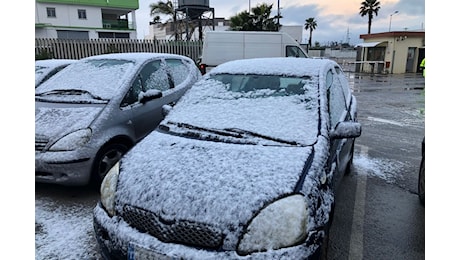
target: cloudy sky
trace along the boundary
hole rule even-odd
[[[367,33],[367,17],[360,17],[359,12],[362,0],[279,0],[282,18],[281,25],[304,25],[306,19],[313,17],[317,22],[317,28],[313,32],[312,41],[324,44],[332,41],[337,42],[347,42],[351,44],[356,44],[362,42],[358,35]],[[380,0],[380,4],[381,8],[377,16],[373,20],[371,29],[373,33],[388,31],[390,26],[390,15],[397,11],[399,12],[391,16],[391,30],[416,30],[425,29],[425,0]],[[234,0],[230,1],[218,0],[209,0],[209,6],[215,9],[215,18],[229,18],[240,12],[245,11],[262,3],[273,4],[272,11],[276,12],[278,5],[278,0],[267,0],[263,1],[251,0]],[[145,35],[149,35],[148,25],[152,18],[150,15],[150,4],[159,2],[159,0],[139,0],[139,9],[136,13],[136,17],[138,30],[138,38],[143,39]],[[304,30],[303,39],[303,43],[308,41],[308,33]]]

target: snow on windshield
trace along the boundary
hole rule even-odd
[[[129,60],[111,59],[94,59],[75,63],[70,65],[63,71],[42,84],[36,91],[36,94],[39,94],[56,90],[79,90],[88,92],[92,95],[99,98],[109,100],[115,95],[117,95],[117,89],[124,85],[123,82],[131,79],[126,76],[133,74],[133,70],[135,66],[134,62]]]

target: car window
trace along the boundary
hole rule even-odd
[[[306,56],[298,46],[286,46],[286,57],[298,57],[307,58]]]
[[[166,64],[167,64],[169,68],[170,76],[171,76],[175,86],[177,86],[181,84],[181,83],[185,81],[190,72],[187,65],[185,64],[183,60],[177,59],[166,59]]]
[[[142,89],[142,80],[140,75],[137,75],[136,79],[134,80],[132,85],[130,89],[128,91],[121,103],[121,107],[124,107],[132,104],[138,101],[139,94],[141,93]]]
[[[168,89],[171,87],[170,84],[167,72],[167,68],[165,64],[160,61],[162,60],[156,60],[148,63],[144,66],[140,72],[141,81],[142,85],[142,91],[146,91],[151,89],[155,89],[163,91]]]
[[[326,81],[330,80],[331,81],[326,83],[331,83],[328,89],[328,94],[329,108],[331,128],[335,128],[338,122],[342,120],[342,119],[346,113],[346,104],[344,95],[341,82],[340,83],[339,75],[335,74],[331,71],[328,72],[328,76],[326,77]]]
[[[351,100],[351,90],[350,90],[346,76],[343,72],[343,71],[339,66],[335,66],[335,71],[340,80],[342,89],[345,97],[348,105]]]

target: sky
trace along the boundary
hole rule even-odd
[[[347,43],[354,45],[364,41],[358,37],[362,34],[367,34],[367,17],[362,17],[359,13],[362,0],[284,0],[279,0],[280,13],[283,17],[280,21],[282,25],[302,25],[304,28],[305,20],[312,17],[316,20],[317,26],[312,35],[312,42],[318,42],[321,44],[326,44],[330,42]],[[380,0],[381,6],[377,16],[372,21],[371,33],[388,32],[390,28],[390,15],[391,17],[391,31],[416,30],[425,29],[425,0]],[[216,0],[209,0],[209,6],[215,9],[215,18],[229,18],[243,11],[248,11],[249,7],[253,8],[262,3],[273,4],[272,11],[276,13],[278,6],[278,0],[272,0],[261,1],[251,0],[234,0],[230,1]],[[143,39],[145,35],[149,34],[148,23],[153,19],[150,15],[150,4],[154,3],[158,3],[158,0],[139,0],[139,8],[136,12],[136,21],[139,39]],[[302,43],[308,42],[309,34],[304,29]],[[393,14],[396,10],[399,13]]]

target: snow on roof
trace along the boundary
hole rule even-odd
[[[210,71],[210,74],[226,73],[239,74],[237,73],[246,74],[263,74],[286,75],[298,76],[313,75],[317,75],[322,67],[329,63],[335,63],[334,61],[326,59],[305,58],[283,57],[277,58],[264,58],[248,59],[236,61],[232,61],[222,64]]]

